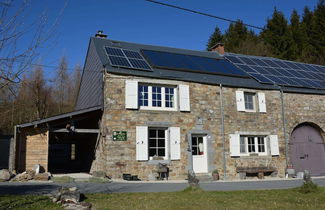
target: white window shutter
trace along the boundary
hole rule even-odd
[[[170,142],[170,154],[171,160],[180,160],[180,127],[171,127],[169,128],[170,132],[169,140]]]
[[[126,80],[125,85],[125,105],[126,109],[138,109],[138,81],[136,81]]]
[[[190,111],[190,103],[189,86],[187,85],[179,85],[179,97],[180,107],[180,111]]]
[[[273,156],[277,156],[279,155],[279,151],[278,136],[276,135],[269,135],[270,143],[270,148],[272,157]]]
[[[264,112],[265,114],[266,110],[266,105],[265,94],[260,92],[257,94],[258,96],[259,112]]]
[[[236,97],[237,111],[245,111],[245,105],[244,96],[244,92],[242,91],[236,91]]]
[[[230,146],[229,144],[230,148],[230,156],[240,156],[240,135],[238,134],[231,134],[229,135],[230,137],[230,142],[229,140]]]
[[[136,129],[136,159],[141,161],[146,160],[148,160],[148,127],[146,126],[137,126]]]

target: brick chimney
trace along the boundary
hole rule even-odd
[[[95,33],[95,37],[102,38],[107,38],[107,35],[103,33],[103,30],[98,30],[96,34]]]
[[[213,52],[215,52],[219,53],[219,55],[223,56],[225,52],[224,48],[224,44],[219,42],[220,43],[217,43],[209,49]]]

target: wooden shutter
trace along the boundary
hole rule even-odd
[[[180,111],[190,111],[190,103],[189,86],[187,85],[179,85],[179,95],[180,107]]]
[[[231,134],[229,135],[230,137],[230,146],[229,144],[230,148],[230,156],[240,156],[240,135],[238,134]]]
[[[171,160],[180,160],[180,127],[170,127],[169,129],[170,133],[169,137],[170,145],[170,154]]]
[[[276,135],[269,135],[270,143],[270,148],[272,157],[273,156],[278,156],[279,154],[278,136]]]
[[[148,160],[148,127],[146,126],[137,126],[136,129],[136,159],[141,161],[146,160]]]
[[[266,107],[265,94],[260,92],[257,94],[258,96],[259,112],[264,112],[265,114],[266,110]]]
[[[242,91],[236,91],[236,97],[237,111],[245,111],[245,107],[244,96],[244,92]]]
[[[138,109],[138,81],[134,81],[126,80],[125,87],[125,105],[126,109]]]

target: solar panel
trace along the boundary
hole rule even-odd
[[[112,47],[105,47],[105,50],[108,57],[109,61],[112,66],[128,68],[134,69],[145,70],[151,70],[150,66],[139,52],[130,50]]]
[[[261,83],[287,86],[300,87],[314,88],[319,89],[325,89],[325,66],[315,65],[282,60],[274,58],[259,57],[253,56],[238,55],[234,54],[229,54],[225,56],[228,60],[244,71],[250,75],[255,79]]]
[[[241,77],[249,77],[245,72],[238,68],[230,62],[224,59],[217,59],[206,57],[182,54],[172,53],[168,52],[147,50],[142,50],[143,55],[146,57],[152,66],[154,66],[157,68],[161,68],[178,70],[191,71],[206,73],[216,74],[223,75],[229,75]]]

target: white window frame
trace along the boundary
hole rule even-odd
[[[254,92],[252,92],[244,91],[244,104],[245,112],[255,112],[257,111],[256,106],[257,108],[256,104],[256,102],[257,94]],[[252,101],[253,105],[253,109],[247,109],[246,106],[246,101],[245,97],[246,98],[245,96],[249,94],[250,95],[252,95],[253,103]]]
[[[249,156],[253,154],[257,154],[259,156],[264,156],[268,155],[268,151],[267,136],[260,136],[244,135],[240,135],[240,139],[239,140],[241,144],[243,142],[241,142],[244,138],[245,146],[245,152],[242,152],[240,149],[240,156]],[[249,152],[248,142],[248,138],[254,138],[254,144],[255,152]],[[258,138],[263,138],[264,140],[264,152],[259,152],[258,149]]]
[[[161,157],[165,160],[166,160],[170,159],[168,158],[169,150],[169,145],[168,147],[170,140],[169,142],[168,128],[162,127],[148,127],[148,159],[151,160],[152,160],[154,156],[150,156],[150,151],[149,153],[150,147],[150,130],[155,129],[155,130],[159,129],[160,130],[164,130],[165,134],[165,156],[158,156],[156,157]]]
[[[147,86],[148,88],[148,106],[140,106],[140,103],[139,105],[139,109],[142,110],[150,110],[169,111],[177,111],[178,109],[178,90],[177,86],[169,85],[156,84],[152,84],[140,83],[139,86]],[[152,106],[152,88],[153,86],[157,87],[161,87],[161,107],[156,107]],[[165,88],[173,88],[174,90],[174,106],[172,107],[166,107],[165,101],[166,103],[165,96]],[[138,99],[139,101],[140,94],[138,94]]]

